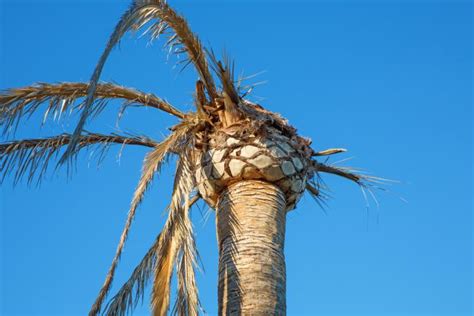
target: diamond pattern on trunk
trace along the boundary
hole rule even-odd
[[[202,154],[199,163],[201,167],[196,170],[196,178],[204,183],[198,187],[200,193],[209,205],[214,207],[220,193],[230,184],[243,180],[262,180],[278,185],[285,195],[287,203],[287,210],[291,210],[303,192],[306,182],[306,169],[304,153],[299,150],[294,141],[274,129],[267,129],[263,135],[258,137],[254,135],[246,136],[228,135],[223,132],[210,140],[209,144],[211,149],[206,153]]]

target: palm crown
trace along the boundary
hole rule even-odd
[[[137,209],[154,177],[170,155],[178,156],[173,190],[166,223],[155,242],[127,281],[105,307],[105,313],[112,315],[122,315],[134,306],[143,295],[148,280],[153,277],[152,303],[154,315],[165,314],[169,307],[171,277],[175,268],[178,276],[178,293],[174,311],[179,314],[197,315],[200,308],[194,270],[197,254],[189,212],[192,205],[202,198],[214,209],[223,191],[233,184],[245,180],[259,180],[274,184],[280,188],[285,198],[285,211],[293,209],[301,195],[306,191],[314,197],[318,203],[325,202],[324,187],[319,177],[323,173],[334,174],[350,180],[369,190],[382,179],[356,173],[353,170],[317,161],[317,157],[344,152],[342,148],[314,151],[310,146],[312,141],[298,135],[296,130],[281,116],[245,99],[251,88],[243,89],[234,76],[233,64],[227,57],[220,61],[212,51],[205,49],[196,35],[192,33],[185,19],[174,11],[164,0],[136,0],[121,18],[109,40],[89,83],[36,84],[31,86],[6,90],[0,96],[0,123],[6,137],[14,131],[24,118],[40,110],[44,110],[44,120],[60,117],[64,113],[77,111],[81,114],[79,122],[73,133],[48,138],[7,141],[0,144],[0,173],[3,179],[10,174],[17,181],[24,177],[31,181],[41,178],[47,170],[50,161],[59,157],[57,166],[69,165],[80,150],[92,146],[99,146],[103,154],[111,144],[146,146],[151,148],[144,158],[141,177],[134,194],[125,226],[113,260],[105,281],[91,310],[90,316],[99,313],[111,286],[115,271]],[[100,74],[109,54],[126,32],[144,28],[153,40],[163,35],[167,37],[166,46],[174,53],[187,56],[184,63],[193,65],[199,77],[196,83],[194,101],[196,111],[185,113],[155,95],[109,83],[99,83]],[[180,122],[170,129],[170,133],[161,143],[144,136],[111,134],[106,135],[84,131],[85,124],[103,109],[111,98],[123,100],[123,109],[131,105],[149,107],[166,112],[178,118]]]

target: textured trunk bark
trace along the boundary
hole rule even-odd
[[[219,246],[219,280],[218,289],[219,315],[286,315],[286,271],[284,253],[285,223],[286,215],[285,207],[286,205],[284,193],[276,186],[266,182],[254,180],[248,180],[235,183],[227,188],[219,198],[217,206],[217,235]]]

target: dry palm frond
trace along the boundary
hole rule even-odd
[[[16,170],[14,177],[14,183],[17,183],[23,176],[27,175],[29,184],[36,175],[39,182],[47,170],[51,159],[56,158],[61,149],[71,141],[71,134],[63,134],[55,137],[36,139],[29,139],[17,141],[12,141],[0,144],[0,183],[4,180],[6,176],[12,173]],[[104,156],[111,144],[134,145],[139,145],[149,147],[154,147],[156,143],[144,137],[127,137],[113,134],[111,135],[106,135],[91,133],[80,136],[79,143],[79,149],[95,145],[100,146],[100,157]]]
[[[314,164],[317,172],[321,172],[333,174],[350,180],[360,185],[364,183],[362,182],[369,179],[368,176],[363,175],[359,174],[348,168],[325,164],[316,162]]]
[[[154,269],[154,278],[152,290],[152,298],[151,303],[153,312],[151,313],[156,316],[160,316],[165,315],[169,307],[170,295],[170,284],[177,252],[177,237],[175,234],[175,226],[179,224],[179,219],[172,216],[170,213],[169,215],[162,232],[162,237],[157,253],[158,261]]]
[[[179,288],[177,302],[176,306],[180,308],[184,306],[190,311],[197,311],[199,302],[197,296],[197,289],[194,276],[193,266],[195,262],[196,253],[192,227],[189,218],[189,197],[195,185],[194,179],[191,169],[190,154],[188,150],[184,150],[179,159],[174,185],[172,198],[168,220],[163,231],[163,240],[158,254],[159,261],[155,269],[155,278],[153,286],[152,299],[152,305],[153,315],[165,315],[169,307],[170,288],[170,284],[174,263],[179,253],[181,262],[186,261],[184,265],[180,265],[180,269],[178,270],[179,280],[178,284]]]
[[[235,69],[234,64],[225,52],[223,55],[224,63],[218,60],[214,52],[212,50],[207,52],[212,62],[212,67],[214,71],[219,78],[221,82],[223,91],[230,97],[231,101],[235,104],[239,104],[240,98],[238,91],[234,84],[234,75]]]
[[[313,161],[313,167],[316,174],[320,172],[327,173],[339,176],[350,180],[354,182],[360,186],[364,195],[365,195],[364,189],[367,189],[374,198],[373,194],[372,189],[378,189],[383,190],[383,188],[379,186],[391,182],[396,182],[396,181],[369,175],[359,172],[353,168],[325,164]]]
[[[132,310],[144,296],[145,288],[155,269],[159,247],[162,239],[162,234],[159,234],[154,243],[137,267],[134,270],[130,277],[107,305],[104,310],[104,315],[124,316],[127,312]],[[190,201],[190,207],[200,199],[200,195],[195,195]]]
[[[392,180],[374,176],[363,174],[359,171],[355,170],[354,168],[337,166],[324,164],[313,161],[314,168],[319,172],[322,172],[336,175],[350,180],[358,184],[361,190],[363,196],[366,202],[367,213],[370,206],[368,197],[366,192],[368,192],[370,196],[378,207],[379,203],[376,196],[374,190],[387,191],[384,185],[391,183],[398,182],[393,180]]]
[[[378,206],[378,202],[374,190],[387,191],[384,187],[387,183],[396,181],[391,180],[366,174],[354,168],[335,165],[339,162],[328,164],[327,160],[323,163],[319,162],[315,160],[311,160],[311,167],[309,171],[310,177],[305,188],[315,200],[322,208],[323,210],[327,200],[330,196],[326,193],[329,188],[325,185],[321,175],[323,173],[332,174],[349,180],[355,183],[360,187],[368,208],[369,204],[367,193],[367,191]],[[345,149],[339,148],[330,149],[317,153],[313,153],[312,156],[319,156],[330,155],[345,151]],[[339,163],[346,160],[348,159],[342,159]]]
[[[70,83],[65,82],[55,84],[41,83],[21,88],[10,89],[0,93],[0,123],[5,133],[14,132],[22,117],[30,116],[38,109],[41,104],[48,102],[43,121],[49,117],[60,118],[62,114],[69,110],[81,109],[85,101],[83,100],[73,107],[71,107],[77,100],[86,96],[89,87],[89,83]],[[183,113],[165,101],[154,95],[145,93],[137,90],[110,83],[102,83],[97,85],[95,95],[96,98],[91,108],[91,113],[100,112],[109,99],[121,99],[125,100],[125,105],[138,104],[159,109],[180,118],[184,117]]]
[[[177,297],[173,311],[174,314],[179,315],[188,315],[197,316],[199,313],[200,303],[198,297],[197,284],[196,284],[194,268],[196,264],[197,255],[194,237],[188,239],[191,239],[183,243],[181,250],[180,257],[177,269],[178,271],[178,292]],[[191,222],[188,217],[182,225],[191,226]],[[193,232],[190,230],[188,235],[192,236]]]
[[[97,84],[106,61],[111,51],[127,31],[132,30],[136,31],[152,21],[157,20],[147,29],[154,40],[171,28],[173,34],[166,44],[170,49],[174,50],[176,54],[187,53],[190,62],[194,64],[203,82],[212,101],[217,96],[215,86],[207,64],[206,56],[201,43],[195,34],[192,33],[185,19],[179,15],[163,0],[135,0],[130,8],[124,14],[115,28],[97,65],[91,78],[80,120],[74,132],[74,138],[60,162],[64,162],[75,152],[78,138],[82,132],[86,122],[92,113],[92,105],[96,96]]]
[[[188,198],[195,185],[195,181],[191,170],[192,166],[188,155],[183,155],[178,166],[176,179],[172,205],[174,204],[173,208],[178,207],[174,210],[181,212],[177,233],[179,237],[179,261],[177,270],[178,274],[178,293],[174,309],[174,313],[178,315],[189,315],[191,316],[198,315],[199,303],[197,286],[196,284],[194,267],[196,264],[197,253],[192,224],[189,215],[189,202]]]
[[[194,97],[197,110],[198,117],[204,120],[208,120],[208,115],[206,112],[204,107],[205,107],[208,102],[207,99],[204,88],[204,83],[200,80],[199,79],[196,83],[195,93]]]
[[[167,137],[164,141],[160,143],[145,157],[143,165],[142,174],[132,200],[126,223],[121,235],[114,258],[107,274],[106,279],[88,315],[96,315],[100,310],[103,302],[110,288],[114,275],[116,267],[118,263],[132,223],[137,209],[142,200],[147,189],[151,183],[155,174],[159,171],[161,166],[171,152],[179,152],[179,148],[185,138],[190,137],[191,133],[189,133],[193,126],[185,120],[173,128],[173,133]]]
[[[156,254],[161,237],[160,233],[155,242],[138,265],[134,270],[131,276],[118,292],[105,307],[103,314],[108,315],[123,316],[134,307],[136,306],[140,299],[143,299],[145,288],[152,274],[156,260]]]
[[[157,38],[162,33],[164,29],[171,28],[174,33],[166,43],[176,54],[187,53],[190,62],[193,63],[198,73],[201,78],[212,101],[217,95],[213,78],[209,70],[205,52],[201,43],[197,36],[191,31],[186,20],[171,8],[165,1],[159,0],[140,0],[141,5],[150,7],[150,11],[158,21],[149,28],[153,39]]]

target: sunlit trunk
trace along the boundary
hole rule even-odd
[[[277,186],[266,182],[254,180],[236,182],[228,187],[219,197],[217,208],[217,234],[219,246],[219,279],[218,289],[219,315],[286,315],[286,273],[284,253],[285,223],[286,214],[285,207],[285,196]]]

